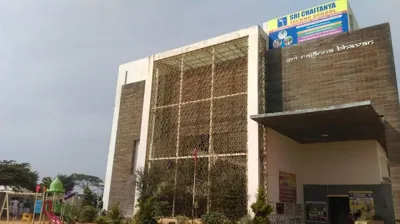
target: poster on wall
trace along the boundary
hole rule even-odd
[[[296,175],[294,174],[284,172],[280,171],[279,174],[279,201],[285,203],[296,203],[297,199],[297,190]]]
[[[374,205],[373,192],[371,191],[350,191],[349,194],[349,200],[351,213],[352,213],[355,220],[366,220],[372,218],[375,214],[375,209]]]
[[[269,33],[269,49],[280,48],[307,41],[335,34],[337,34],[349,31],[348,0],[336,0],[338,1],[328,3],[288,15],[273,20],[267,21],[267,33]]]
[[[305,203],[306,217],[306,221],[313,222],[328,222],[327,206],[326,202],[308,201],[306,202]]]

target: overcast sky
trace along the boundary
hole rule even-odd
[[[43,176],[53,176],[59,173],[69,174],[75,172],[80,172],[95,175],[104,178],[110,135],[118,65],[173,48],[189,44],[264,22],[271,19],[320,4],[328,2],[324,0],[280,0],[276,1],[266,0],[143,0],[109,1],[93,0],[0,0],[0,159],[10,159],[28,162]],[[385,22],[391,22],[392,33],[395,55],[400,56],[400,23],[400,0],[352,0],[351,5],[361,27],[365,27]]]

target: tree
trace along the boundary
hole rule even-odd
[[[136,186],[138,193],[138,211],[134,218],[140,223],[157,223],[154,217],[159,216],[166,216],[170,215],[171,211],[171,206],[170,202],[172,201],[173,193],[173,186],[170,185],[168,179],[164,175],[165,173],[161,172],[162,167],[152,166],[152,168],[146,171],[142,168],[136,171]]]
[[[88,187],[87,186],[84,190],[84,197],[82,203],[82,207],[87,206],[91,206],[96,207],[97,205],[97,195],[91,191],[92,190]]]
[[[75,185],[79,186],[82,189],[90,188],[93,190],[101,190],[103,186],[103,181],[98,177],[90,175],[74,173],[74,174],[71,175],[75,182]]]
[[[76,185],[73,175],[69,175],[59,174],[57,175],[63,184],[64,187],[67,193],[68,192],[74,190],[75,185]]]
[[[260,186],[258,190],[257,198],[256,202],[251,205],[251,208],[255,215],[253,223],[256,224],[267,224],[270,222],[269,221],[268,217],[273,210],[272,206],[269,205],[266,201],[266,195],[265,190],[263,186]]]
[[[97,200],[97,207],[101,209],[103,208],[103,200],[102,202],[103,197],[103,193],[101,194],[99,194]]]
[[[34,191],[38,181],[39,177],[37,172],[31,170],[31,165],[28,163],[18,163],[13,160],[4,160],[0,162],[0,185],[8,186],[12,187],[17,190],[21,190],[23,188]]]
[[[45,188],[49,189],[51,182],[52,184],[53,179],[50,177],[43,177],[40,185],[42,187],[40,188],[47,187]]]

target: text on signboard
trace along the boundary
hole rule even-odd
[[[313,58],[317,57],[321,55],[331,54],[331,53],[344,51],[346,50],[358,48],[366,46],[372,45],[375,43],[374,40],[369,40],[371,41],[366,41],[354,44],[344,45],[338,45],[333,48],[327,49],[326,50],[310,52],[310,53],[298,56],[291,57],[287,59],[286,58],[286,62],[290,62],[295,61],[301,59]]]

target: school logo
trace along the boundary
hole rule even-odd
[[[278,24],[278,28],[281,27],[287,26],[287,17],[284,17],[280,18],[277,20]]]

